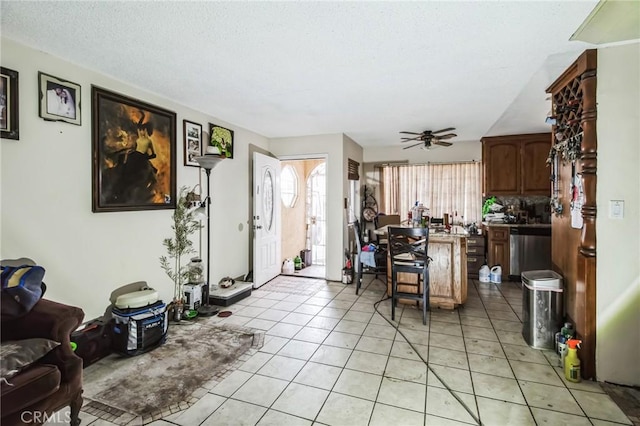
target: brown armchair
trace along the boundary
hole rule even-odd
[[[79,308],[65,305],[48,300],[41,299],[26,316],[1,321],[1,342],[37,338],[45,338],[61,343],[46,355],[0,385],[1,395],[1,422],[3,426],[40,424],[46,422],[52,414],[66,406],[70,405],[70,418],[64,419],[74,426],[80,425],[78,415],[82,405],[82,376],[83,364],[82,359],[74,354],[70,344],[70,335],[82,322],[85,313]]]

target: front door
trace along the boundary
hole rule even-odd
[[[253,227],[254,231],[253,250],[253,287],[257,288],[272,279],[280,273],[281,249],[280,212],[280,163],[278,159],[254,152],[253,181]]]

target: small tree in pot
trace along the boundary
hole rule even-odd
[[[187,255],[195,252],[190,236],[203,227],[195,217],[187,198],[187,187],[181,187],[178,200],[176,204],[176,208],[172,216],[173,222],[171,227],[174,232],[174,237],[163,239],[163,244],[167,250],[167,256],[160,256],[160,263],[162,268],[174,283],[174,309],[178,308],[181,313],[184,295],[183,290],[183,284],[188,282],[189,274],[188,265],[189,261],[182,259]]]

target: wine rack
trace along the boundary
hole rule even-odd
[[[583,131],[581,123],[583,111],[583,94],[582,75],[578,75],[570,81],[559,91],[553,95],[553,106],[556,122],[553,132],[554,142],[553,149],[553,155],[560,155],[563,162],[569,162],[573,163],[580,158]]]

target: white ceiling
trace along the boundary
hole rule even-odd
[[[1,35],[164,96],[172,100],[271,138],[343,132],[363,146],[399,145],[401,130],[417,131],[456,127],[457,141],[472,141],[488,135],[550,131],[544,120],[551,107],[544,90],[590,44],[568,40],[596,5],[596,0],[579,1],[365,2],[46,2],[1,1]]]

